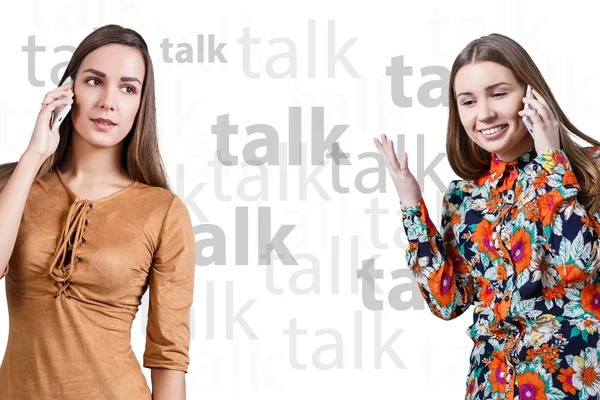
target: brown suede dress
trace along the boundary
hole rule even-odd
[[[9,316],[9,333],[7,346],[0,370],[0,399],[59,399],[66,400],[97,399],[126,400],[152,399],[149,387],[130,343],[132,324],[145,291],[149,289],[149,310],[143,366],[150,368],[163,368],[187,372],[189,362],[190,314],[193,298],[195,259],[195,240],[189,213],[181,199],[166,189],[150,186],[137,181],[109,196],[96,200],[78,199],[57,170],[34,182],[29,192],[14,249],[4,276]]]

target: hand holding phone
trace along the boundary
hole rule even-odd
[[[524,124],[532,136],[533,136],[533,124],[531,120],[528,116],[523,116],[522,119]],[[527,98],[531,98],[533,97],[532,93],[532,89],[530,85],[527,85],[527,87],[525,97]],[[529,104],[525,103],[524,110],[530,109],[532,108]]]
[[[57,132],[61,124],[69,113],[71,109],[71,104],[62,104],[56,108],[53,112],[50,120],[50,124],[52,132]],[[70,76],[68,76],[63,83],[63,85],[73,81]],[[73,92],[72,88],[68,91]],[[63,95],[61,98],[65,98]]]
[[[31,153],[37,156],[41,156],[43,160],[51,156],[56,150],[60,141],[60,134],[52,129],[54,124],[58,130],[58,121],[62,122],[66,118],[64,117],[68,112],[70,107],[61,113],[63,119],[55,112],[60,106],[73,104],[73,82],[68,82],[46,93],[41,104],[42,105],[37,117],[30,141],[26,151]]]

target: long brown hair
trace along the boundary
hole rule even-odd
[[[578,200],[591,216],[600,209],[600,171],[588,154],[585,147],[578,145],[569,135],[574,135],[595,146],[600,146],[600,142],[584,134],[572,124],[561,109],[541,73],[525,49],[509,37],[495,33],[471,41],[460,53],[455,60],[451,70],[449,84],[449,115],[446,147],[449,164],[457,175],[466,180],[475,180],[482,176],[489,168],[492,154],[474,143],[465,131],[460,120],[454,84],[457,71],[464,65],[481,61],[491,61],[510,69],[520,85],[530,84],[546,100],[560,126],[559,133],[561,147],[565,153],[581,188],[578,194]]]
[[[140,106],[131,129],[123,142],[122,165],[130,178],[145,184],[164,188],[170,190],[159,149],[156,125],[155,86],[153,65],[146,43],[140,34],[134,30],[111,24],[96,29],[83,40],[76,49],[60,81],[59,86],[63,84],[64,80],[69,76],[75,77],[82,62],[87,55],[102,46],[115,43],[131,47],[138,50],[142,55],[145,65],[145,74],[142,89]],[[53,172],[60,166],[70,142],[73,130],[73,126],[70,112],[59,128],[60,139],[56,152],[44,161],[36,175],[35,180],[41,179],[49,173]],[[0,165],[0,190],[2,190],[16,168],[17,161]]]

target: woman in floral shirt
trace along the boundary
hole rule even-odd
[[[406,152],[398,162],[391,141],[384,135],[374,141],[388,168],[398,193],[408,245],[406,259],[432,312],[444,320],[454,319],[474,304],[473,324],[467,330],[474,343],[466,386],[466,399],[558,400],[600,398],[600,279],[597,271],[600,267],[600,143],[576,129],[559,107],[543,77],[526,51],[517,43],[504,35],[492,34],[473,41],[459,54],[452,67],[449,85],[450,100],[447,145],[449,163],[460,179],[451,182],[444,196],[440,231],[432,223],[417,181],[408,169]],[[533,121],[533,134],[529,132],[521,120],[526,115]],[[527,84],[532,85],[534,98],[523,98]],[[569,135],[577,136],[590,144],[581,147]]]

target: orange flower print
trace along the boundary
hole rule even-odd
[[[480,300],[487,306],[491,305],[491,304],[495,297],[495,292],[491,285],[490,281],[480,276],[479,275],[476,279],[479,284],[481,288],[479,295]]]
[[[512,234],[510,239],[511,243],[511,257],[515,264],[516,268],[516,273],[518,274],[527,268],[530,264],[532,252],[531,245],[531,235],[523,228],[521,228]]]
[[[575,371],[571,366],[566,369],[560,368],[560,374],[556,377],[562,384],[562,390],[571,394],[576,395],[577,390],[573,384],[572,378],[575,372]]]
[[[450,259],[447,264],[451,268],[442,268],[434,272],[430,276],[430,289],[434,297],[439,303],[441,307],[445,307],[451,304],[454,299],[455,293],[455,278],[452,269],[452,262]]]
[[[492,383],[492,392],[499,392],[504,393],[506,388],[507,381],[508,369],[507,365],[504,360],[505,360],[505,356],[503,351],[493,351],[492,362],[488,365],[488,369],[492,372],[489,376],[488,381]]]
[[[565,287],[560,285],[556,285],[558,286],[546,287],[548,288],[542,288],[542,293],[544,301],[545,300],[552,301],[557,298],[562,298],[566,293]]]
[[[544,226],[550,225],[555,214],[556,209],[565,198],[558,192],[559,191],[555,189],[547,193],[540,195],[538,201],[538,205],[540,217]]]
[[[538,373],[528,371],[518,375],[517,380],[519,384],[519,399],[524,400],[547,400],[546,391],[546,386],[540,377]]]
[[[499,280],[503,280],[507,279],[507,274],[506,267],[504,263],[502,263],[497,265],[497,279]]]
[[[567,185],[568,184],[572,185],[578,189],[581,189],[579,185],[575,174],[570,170],[566,170],[563,176],[563,185]]]
[[[569,284],[573,284],[581,282],[585,280],[586,276],[584,272],[573,264],[569,264],[565,265],[560,265],[557,269],[562,281],[563,285]]]
[[[504,320],[505,319],[508,312],[510,300],[507,301],[503,299],[502,300],[494,305],[494,311],[497,316],[502,320]]]
[[[494,245],[492,239],[493,228],[490,222],[486,220],[482,220],[476,227],[474,232],[471,238],[472,241],[478,243],[478,250],[482,253],[488,253],[490,260],[497,258],[496,254],[497,250]]]
[[[581,304],[583,309],[593,314],[596,319],[600,319],[600,287],[592,284],[587,284],[589,285],[585,285],[581,292]]]
[[[533,182],[532,185],[536,190],[545,188],[549,180],[547,175],[545,174],[541,174],[536,177]]]

